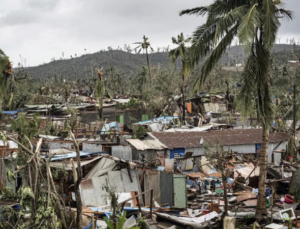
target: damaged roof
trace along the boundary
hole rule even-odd
[[[146,150],[151,149],[162,150],[168,148],[158,140],[156,139],[149,140],[145,140],[141,141],[140,139],[126,139],[126,141],[132,145],[132,146],[138,150]]]
[[[239,145],[247,145],[258,144],[262,143],[262,129],[245,129],[243,130],[227,130],[204,132],[157,132],[147,133],[152,137],[158,139],[162,144],[166,145],[169,149],[178,148],[192,148],[201,147],[204,143],[211,144],[216,143],[217,141],[221,144],[226,146]],[[290,134],[279,132],[270,133],[269,139],[269,143],[278,143],[282,141],[286,141],[290,138]]]

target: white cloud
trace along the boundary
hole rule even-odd
[[[63,0],[2,0],[0,8],[0,41],[1,47],[10,57],[16,65],[20,60],[20,55],[27,60],[27,64],[35,65],[50,61],[53,57],[57,59],[62,56],[62,51],[67,56],[84,53],[84,49],[91,53],[111,46],[115,48],[119,46],[122,47],[126,44],[130,44],[133,48],[132,42],[141,41],[144,34],[148,37],[153,47],[165,47],[171,44],[171,37],[176,35],[182,32],[186,35],[190,35],[196,27],[204,22],[204,18],[193,16],[179,16],[179,11],[185,9],[208,4],[213,0],[191,0],[187,1],[179,0],[153,0],[149,1],[139,0]],[[283,26],[280,30],[279,36],[284,37],[289,36],[300,37],[296,19],[292,22],[284,22]],[[295,15],[300,8],[295,0],[288,0],[286,6],[294,11]]]

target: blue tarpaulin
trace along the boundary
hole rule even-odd
[[[179,118],[178,116],[162,116],[157,118],[146,120],[147,121],[142,121],[134,124],[140,125],[144,125],[149,124],[153,122],[154,123],[160,122],[164,123],[164,122],[168,123],[173,120]]]
[[[19,112],[23,110],[16,110],[14,111],[2,111],[4,114],[9,115],[15,115]]]
[[[117,129],[118,131],[118,126],[117,122],[110,122],[112,123],[105,124],[102,129],[101,132],[101,134],[106,134],[104,133],[109,132],[112,127],[114,127],[116,131]]]

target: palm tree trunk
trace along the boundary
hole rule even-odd
[[[257,202],[256,215],[257,219],[262,219],[267,217],[266,198],[266,184],[265,184],[267,176],[267,166],[268,150],[269,130],[270,128],[264,124],[263,124],[262,145],[261,150],[259,154],[260,167],[259,180],[259,193]]]
[[[183,110],[182,123],[184,126],[185,124],[185,95],[184,90],[185,78],[183,72],[182,75],[182,85],[181,89],[182,97],[182,103],[183,107],[182,105]]]
[[[147,49],[146,47],[146,52],[147,62],[149,74],[150,89],[150,92],[152,87],[151,76],[150,67],[149,58],[147,50]]]

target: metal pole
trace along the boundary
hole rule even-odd
[[[153,188],[150,193],[150,219],[152,219],[152,209],[153,205],[152,207],[153,193]]]

